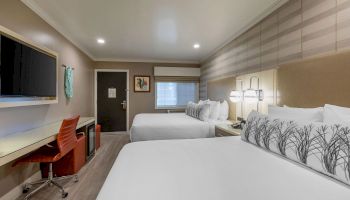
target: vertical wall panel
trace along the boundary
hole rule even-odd
[[[302,19],[301,12],[301,4],[302,6],[301,0],[291,1],[279,10],[278,15],[279,37],[278,41],[279,45],[278,58],[279,63],[283,63],[298,59],[301,57],[301,23]]]
[[[337,3],[337,38],[336,36],[337,42],[337,46],[338,50],[341,50],[350,48],[350,0],[338,0]]]
[[[309,0],[303,2],[303,32],[302,36],[303,44],[303,58],[311,56],[322,53],[336,52],[336,0],[322,0],[324,1],[316,0]]]
[[[246,67],[250,69],[253,68],[259,68],[260,66],[260,32],[260,25],[257,25],[248,31],[246,35],[247,35],[247,42],[246,61]]]
[[[261,24],[261,67],[263,68],[277,65],[278,53],[278,15],[274,14],[265,19]]]
[[[235,39],[230,43],[202,63],[201,69],[201,86],[200,95],[202,99],[206,98],[207,88],[206,84],[208,80],[218,79],[230,76],[235,76],[249,72],[275,67],[283,63],[323,54],[335,53],[339,51],[350,49],[350,0],[291,0],[264,19],[259,23]]]

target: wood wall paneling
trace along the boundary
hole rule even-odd
[[[350,48],[350,0],[291,0],[268,16],[249,30],[241,35],[210,57],[201,63],[201,82],[200,99],[206,99],[208,94],[207,81],[219,79],[230,76],[236,76],[252,72],[256,72],[277,67],[284,64],[302,60],[325,54],[335,54]]]

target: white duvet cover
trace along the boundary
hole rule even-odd
[[[188,140],[151,141],[132,143],[125,146],[120,153],[105,182],[98,196],[97,200],[227,200],[350,200],[350,189],[342,184],[333,181],[324,176],[267,152],[240,140],[240,137],[222,137]]]
[[[147,114],[139,114],[135,116],[130,132],[131,142],[139,141],[154,140],[179,139],[187,139],[200,138],[215,137],[215,124],[222,123],[231,123],[228,121],[213,121],[205,122],[189,116],[184,113],[151,113]]]

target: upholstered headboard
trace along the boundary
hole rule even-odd
[[[208,93],[208,98],[212,100],[219,101],[227,100],[229,104],[230,111],[229,112],[229,119],[235,119],[236,117],[236,113],[235,108],[236,110],[236,105],[229,100],[229,95],[232,90],[235,89],[236,80],[235,77],[230,77],[222,79],[211,81],[208,82],[208,89],[207,87]]]
[[[277,71],[277,102],[279,105],[283,105],[299,107],[315,107],[322,106],[326,103],[349,107],[350,107],[350,51],[347,52],[339,53],[301,61],[282,65]]]

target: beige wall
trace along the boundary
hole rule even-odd
[[[350,14],[350,0],[291,0],[264,19],[249,30],[231,42],[202,63],[201,68],[201,80],[200,95],[203,100],[207,95],[207,81],[230,76],[235,76],[255,71],[260,71],[266,69],[274,68],[288,62],[304,59],[313,56],[328,53],[335,53],[350,48],[350,30],[349,26]]]
[[[76,114],[83,116],[93,116],[93,62],[83,53],[22,3],[18,0],[1,0],[0,5],[0,25],[9,29],[40,45],[55,51],[59,54],[58,62],[59,66],[63,64],[70,65],[75,67],[74,74],[74,97],[70,102],[66,101],[63,90],[63,68],[59,67],[58,89],[58,97],[59,103],[52,105],[46,105],[11,108],[0,108],[0,136],[6,135],[18,131],[28,129],[35,127]],[[9,163],[8,165],[0,167],[0,197],[9,191],[24,180],[34,172],[38,170],[38,165],[12,167]]]
[[[220,101],[225,100],[228,102],[230,110],[229,113],[229,119],[234,120],[236,119],[236,107],[235,103],[232,103],[229,98],[230,92],[236,88],[236,81],[235,77],[229,77],[227,78],[221,79],[208,82],[208,99],[216,101]]]
[[[130,91],[129,96],[130,100],[129,105],[129,126],[132,126],[132,121],[135,115],[139,113],[148,113],[161,112],[165,112],[165,110],[155,110],[155,97],[153,69],[154,66],[158,66],[181,67],[200,67],[196,64],[188,64],[154,63],[149,63],[127,62],[95,62],[95,69],[129,69],[129,86]],[[135,93],[133,89],[134,89],[134,75],[146,75],[151,76],[151,93]]]

